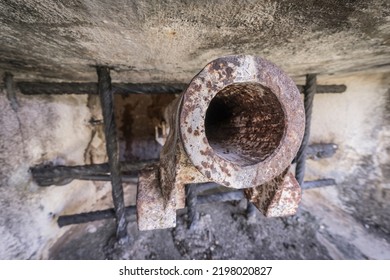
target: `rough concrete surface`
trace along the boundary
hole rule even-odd
[[[254,220],[246,220],[245,201],[200,206],[201,218],[197,229],[187,230],[186,211],[178,211],[178,224],[175,229],[141,232],[137,231],[135,217],[130,217],[129,229],[131,241],[127,257],[133,259],[390,259],[390,22],[389,2],[384,0],[358,1],[164,1],[153,2],[139,1],[0,1],[0,76],[6,71],[12,72],[16,81],[97,81],[94,65],[107,65],[113,68],[113,81],[134,82],[188,82],[209,61],[223,55],[239,53],[259,55],[275,63],[302,85],[305,73],[319,73],[318,84],[346,84],[347,92],[340,94],[319,94],[315,96],[310,143],[336,143],[339,148],[333,158],[307,162],[306,180],[334,177],[338,185],[305,191],[300,209],[295,217],[267,219],[257,214]],[[73,165],[107,162],[99,97],[86,95],[50,96],[46,95],[24,96],[17,91],[18,108],[12,108],[1,83],[0,88],[0,259],[103,259],[108,257],[108,242],[115,232],[114,221],[110,220],[60,228],[56,224],[58,216],[112,207],[109,183],[100,182],[74,181],[64,186],[38,187],[32,179],[29,168],[38,164]],[[174,97],[166,95],[115,97],[122,160],[152,159],[158,156],[160,148],[154,138],[154,128],[162,119],[162,110]],[[126,205],[135,204],[136,187],[128,183],[125,187]]]
[[[185,1],[179,0],[157,1],[132,1],[122,0],[113,2],[105,0],[63,1],[10,1],[0,0],[0,70],[15,71],[16,80],[61,80],[70,81],[95,80],[94,65],[108,65],[119,71],[114,79],[129,82],[187,82],[208,62],[219,56],[241,53],[258,55],[269,59],[293,76],[299,76],[310,72],[329,73],[362,69],[388,67],[390,42],[389,34],[390,9],[388,0],[339,1],[335,0],[307,1],[290,0],[272,1],[235,1],[231,0],[207,1]]]

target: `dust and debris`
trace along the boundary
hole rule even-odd
[[[187,216],[184,210],[178,213],[177,228],[140,232],[136,229],[136,222],[134,218],[129,224],[129,231],[133,239],[128,252],[129,259],[327,259],[331,258],[326,247],[317,239],[316,234],[320,226],[314,217],[306,211],[301,211],[296,217],[268,219],[261,216],[260,214],[256,215],[256,223],[248,223],[246,219],[245,208],[236,203],[222,203],[211,205],[203,205],[199,207],[200,215],[199,222],[194,229],[187,229]],[[88,233],[87,227],[83,225],[78,226],[80,234],[71,234],[66,242],[61,241],[62,245],[52,252],[50,259],[102,259],[106,258],[102,249],[106,243],[102,242],[114,232],[114,223],[111,221],[102,222],[95,233]]]

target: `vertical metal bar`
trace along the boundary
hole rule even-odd
[[[327,179],[322,179],[311,181],[305,181],[302,187],[302,189],[308,190],[309,189],[325,187],[329,186],[333,186],[337,185],[335,180],[331,178],[325,178]]]
[[[306,153],[306,149],[308,145],[310,136],[311,117],[312,113],[313,104],[314,96],[316,92],[317,84],[316,78],[316,74],[308,74],[306,77],[306,84],[304,87],[304,95],[305,121],[305,130],[303,139],[299,150],[297,154],[296,174],[295,176],[301,187],[303,185],[305,172]]]
[[[114,201],[115,214],[117,225],[117,230],[116,235],[119,242],[128,242],[127,223],[125,213],[124,198],[120,171],[119,154],[119,148],[117,140],[116,126],[115,121],[114,114],[113,95],[111,85],[110,71],[108,67],[97,67],[98,81],[98,90],[100,97],[104,123],[104,129],[106,141],[106,148],[108,156],[111,178],[113,203]]]
[[[187,207],[188,223],[188,229],[193,229],[196,225],[198,220],[197,205],[197,195],[198,189],[197,191],[198,184],[190,184],[186,185],[186,203]]]

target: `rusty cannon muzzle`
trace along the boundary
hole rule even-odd
[[[300,186],[288,170],[300,146],[304,131],[304,109],[300,94],[294,82],[282,71],[273,64],[259,57],[241,55],[219,58],[209,63],[190,83],[187,89],[166,109],[165,118],[169,132],[161,152],[159,164],[142,170],[139,177],[137,201],[138,224],[140,230],[174,227],[176,222],[176,210],[185,207],[185,184],[214,182],[227,187],[237,189],[244,189],[245,196],[264,214],[271,217],[290,215],[295,213],[301,196]]]

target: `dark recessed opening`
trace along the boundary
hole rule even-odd
[[[285,127],[285,116],[281,105],[277,97],[269,89],[254,83],[242,83],[230,85],[221,90],[212,100],[206,112],[205,125],[206,136],[210,145],[218,156],[242,166],[252,165],[263,161],[272,154],[279,145],[284,133]]]

